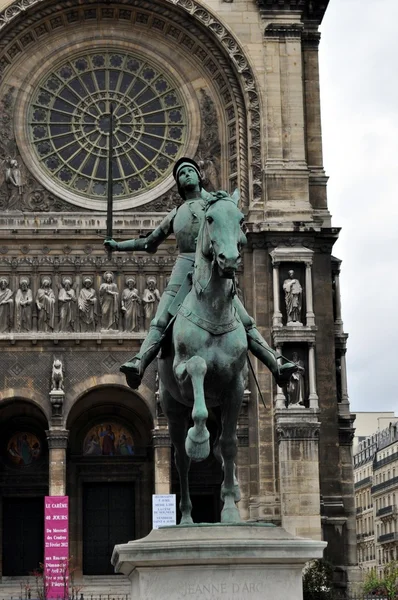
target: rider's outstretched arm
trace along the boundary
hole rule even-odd
[[[169,213],[158,227],[147,237],[123,241],[124,242],[117,242],[114,240],[105,240],[104,245],[109,249],[113,251],[145,251],[149,253],[156,253],[158,246],[173,232],[173,221],[177,210],[175,209]]]

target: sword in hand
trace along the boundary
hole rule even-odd
[[[105,247],[108,254],[108,259],[110,260],[112,255],[112,251],[117,250],[117,243],[113,239],[113,125],[114,125],[113,121],[114,109],[113,104],[110,105],[109,122],[109,134],[108,157],[108,183],[107,206],[106,234],[106,238],[104,242]]]

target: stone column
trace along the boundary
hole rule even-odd
[[[319,460],[318,452],[320,424],[318,418],[318,410],[291,409],[287,410],[276,410],[276,429],[278,438],[281,510],[282,527],[295,536],[322,540],[320,509]]]
[[[334,273],[334,280],[335,302],[335,312],[336,310],[335,319],[335,326],[336,332],[340,333],[343,332],[343,324],[341,306],[341,302],[340,279],[340,270],[335,270]]]
[[[349,415],[350,412],[349,407],[349,401],[347,379],[346,354],[346,349],[342,349],[340,354],[341,376],[341,401],[339,404],[339,413]]]
[[[238,447],[236,460],[237,472],[237,477],[239,482],[241,494],[241,499],[239,503],[239,509],[242,520],[247,521],[250,517],[249,507],[250,499],[250,464],[249,441],[249,429],[248,406],[250,400],[251,392],[246,388],[244,395],[241,411],[239,416],[237,429]]]
[[[171,443],[169,433],[166,425],[161,424],[157,424],[152,432],[154,452],[155,482],[154,494],[171,494]]]
[[[49,450],[49,496],[62,496],[66,495],[66,452],[68,441],[69,431],[61,429],[54,429],[46,431]]]
[[[279,282],[280,274],[279,270],[280,262],[273,262],[273,296],[274,304],[273,323],[273,327],[282,327],[282,314],[280,310],[280,305]]]
[[[315,326],[315,318],[313,306],[313,300],[312,277],[312,262],[307,261],[306,263],[306,272],[305,276],[306,286],[306,326],[308,327]]]
[[[286,408],[286,399],[282,389],[277,384],[276,388],[275,407],[277,409],[282,409]],[[276,349],[277,354],[281,355],[282,353],[282,346],[277,344]],[[281,359],[279,359],[277,363],[281,364]]]
[[[312,342],[309,345],[309,354],[308,358],[309,370],[309,407],[313,409],[318,408],[319,403],[319,399],[317,394],[316,385],[316,377],[315,354],[315,346]]]

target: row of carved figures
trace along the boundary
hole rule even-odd
[[[53,288],[51,277],[46,275],[41,278],[40,286],[34,299],[28,276],[21,276],[16,294],[9,288],[9,277],[0,276],[0,333],[27,333],[33,330],[33,312],[36,307],[37,321],[37,328],[39,332],[49,333],[57,331],[64,332],[87,332],[120,330],[131,332],[147,329],[156,311],[157,304],[161,298],[154,275],[147,277],[145,290],[141,298],[136,285],[136,278],[132,275],[125,278],[125,289],[120,293],[112,272],[105,272],[98,294],[93,286],[93,277],[84,275],[81,289],[77,290],[71,276],[64,276],[57,298]],[[58,312],[56,305],[58,300]]]

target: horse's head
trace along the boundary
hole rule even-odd
[[[233,278],[241,262],[241,249],[247,242],[246,237],[242,230],[242,225],[244,220],[244,216],[238,208],[238,203],[240,196],[239,191],[235,190],[234,194],[231,196],[224,192],[209,195],[205,212],[205,228],[209,244],[208,249],[204,253],[212,256],[218,267],[220,276],[224,278]]]

